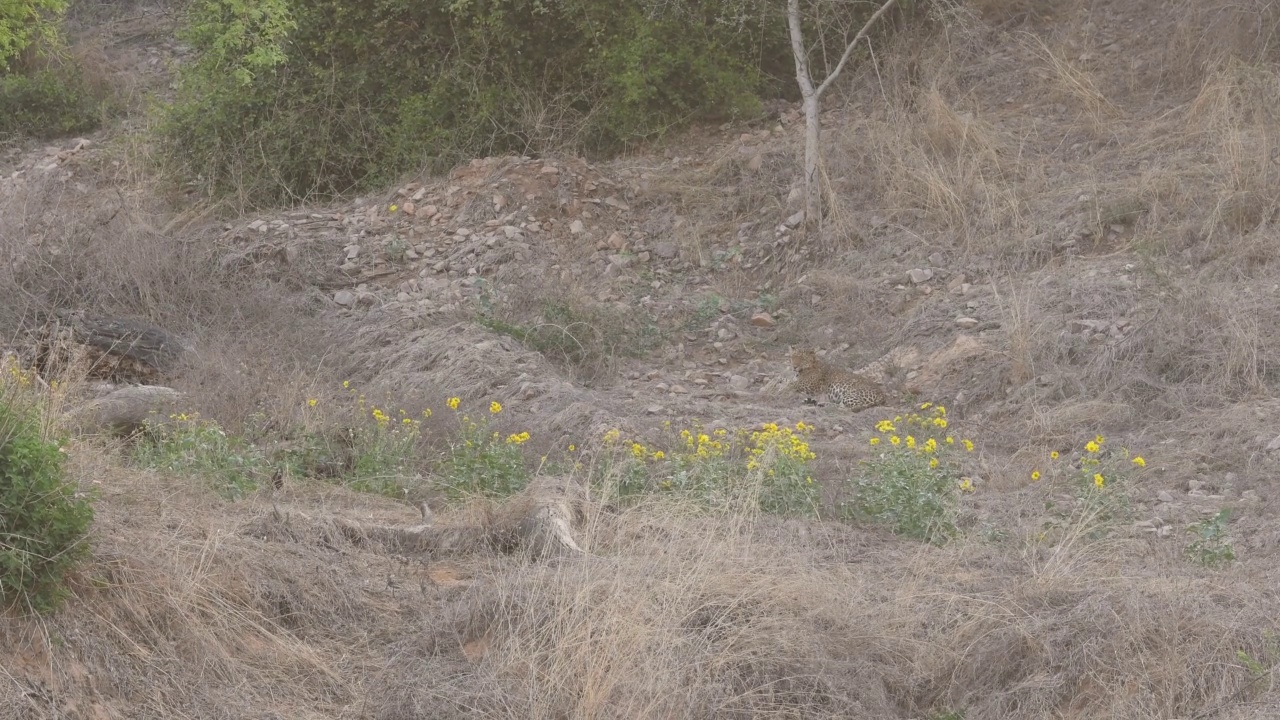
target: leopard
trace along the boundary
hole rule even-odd
[[[816,403],[818,397],[825,395],[831,402],[855,412],[889,404],[895,400],[894,393],[884,384],[871,379],[868,375],[875,374],[886,379],[893,367],[892,353],[854,372],[837,368],[819,359],[814,349],[792,349],[790,353],[791,364],[799,377],[790,388],[804,395],[807,403]]]

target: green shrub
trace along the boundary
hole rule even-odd
[[[3,375],[0,379],[0,599],[5,605],[18,604],[40,612],[55,610],[68,593],[64,577],[87,551],[86,536],[93,519],[93,509],[88,499],[77,496],[74,486],[64,476],[64,457],[57,438],[50,437],[29,375],[10,363],[0,364]]]
[[[716,119],[758,112],[761,93],[774,95],[794,83],[781,6],[756,0],[717,4],[655,3],[650,0],[386,0],[376,3],[352,3],[341,0],[202,0],[195,4],[185,35],[198,55],[182,74],[178,99],[170,109],[163,132],[170,156],[215,192],[239,192],[262,203],[313,194],[327,196],[388,181],[406,170],[448,166],[468,156],[544,150],[568,144],[587,151],[610,151],[696,119]]]
[[[7,70],[10,62],[21,54],[35,41],[42,38],[50,39],[56,36],[56,21],[65,12],[67,4],[66,0],[4,0],[0,5],[0,72]]]

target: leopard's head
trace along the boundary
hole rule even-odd
[[[819,363],[815,350],[811,348],[806,349],[792,349],[790,353],[790,357],[792,368],[798,373],[818,367]]]

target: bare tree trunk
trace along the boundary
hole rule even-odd
[[[804,200],[804,225],[808,225],[821,217],[820,194],[817,188],[817,173],[820,127],[818,121],[819,91],[814,87],[808,64],[808,55],[803,39],[799,0],[788,0],[787,17],[796,69],[797,82],[801,91],[803,108],[805,115]]]
[[[795,61],[797,82],[802,96],[802,105],[805,115],[804,202],[804,224],[810,228],[822,218],[822,194],[819,187],[820,135],[819,111],[821,97],[843,70],[857,45],[867,34],[872,25],[895,4],[898,0],[887,0],[867,21],[846,48],[837,65],[819,85],[815,86],[808,62],[808,53],[803,40],[800,0],[788,0],[787,17],[792,48]]]

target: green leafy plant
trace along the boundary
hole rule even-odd
[[[133,460],[141,466],[202,478],[210,482],[219,494],[230,499],[237,499],[257,488],[260,480],[271,473],[270,463],[258,447],[242,437],[228,433],[217,423],[194,414],[183,413],[170,416],[167,422],[151,422],[133,453]]]
[[[960,492],[973,492],[972,482],[960,475],[957,457],[960,452],[973,452],[973,441],[951,435],[945,406],[923,403],[920,407],[921,413],[914,412],[877,422],[876,434],[869,440],[877,455],[865,462],[863,473],[854,483],[856,496],[841,507],[847,520],[865,520],[886,526],[896,534],[940,545],[956,535],[957,500]]]
[[[458,414],[459,436],[453,441],[445,458],[437,470],[439,481],[448,496],[455,499],[478,495],[493,497],[507,496],[516,493],[526,485],[530,477],[520,447],[531,438],[527,431],[509,434],[504,439],[498,431],[493,430],[489,419],[473,420],[468,414]],[[502,405],[493,401],[488,408],[490,417],[497,417],[502,411]],[[461,399],[453,396],[446,404],[457,414]]]
[[[1227,533],[1231,512],[1229,508],[1224,508],[1212,516],[1189,526],[1188,530],[1197,537],[1185,547],[1185,554],[1191,561],[1206,567],[1221,567],[1235,560],[1235,551]]]
[[[6,605],[15,604],[42,612],[55,610],[67,596],[66,576],[88,549],[86,536],[94,518],[90,499],[78,495],[75,486],[65,478],[64,459],[58,437],[50,432],[50,424],[44,421],[41,393],[32,385],[32,374],[19,368],[10,358],[0,364],[0,598]]]
[[[623,441],[619,430],[609,430],[603,437],[604,462],[597,469],[595,482],[610,494],[625,502],[651,493],[672,493],[709,507],[718,507],[747,496],[761,511],[784,515],[812,515],[818,511],[819,489],[812,476],[810,462],[816,458],[807,441],[813,427],[801,421],[792,427],[766,422],[754,430],[742,428],[732,432],[724,428],[705,431],[699,424],[676,431],[666,424],[664,436],[655,447],[637,440]]]

